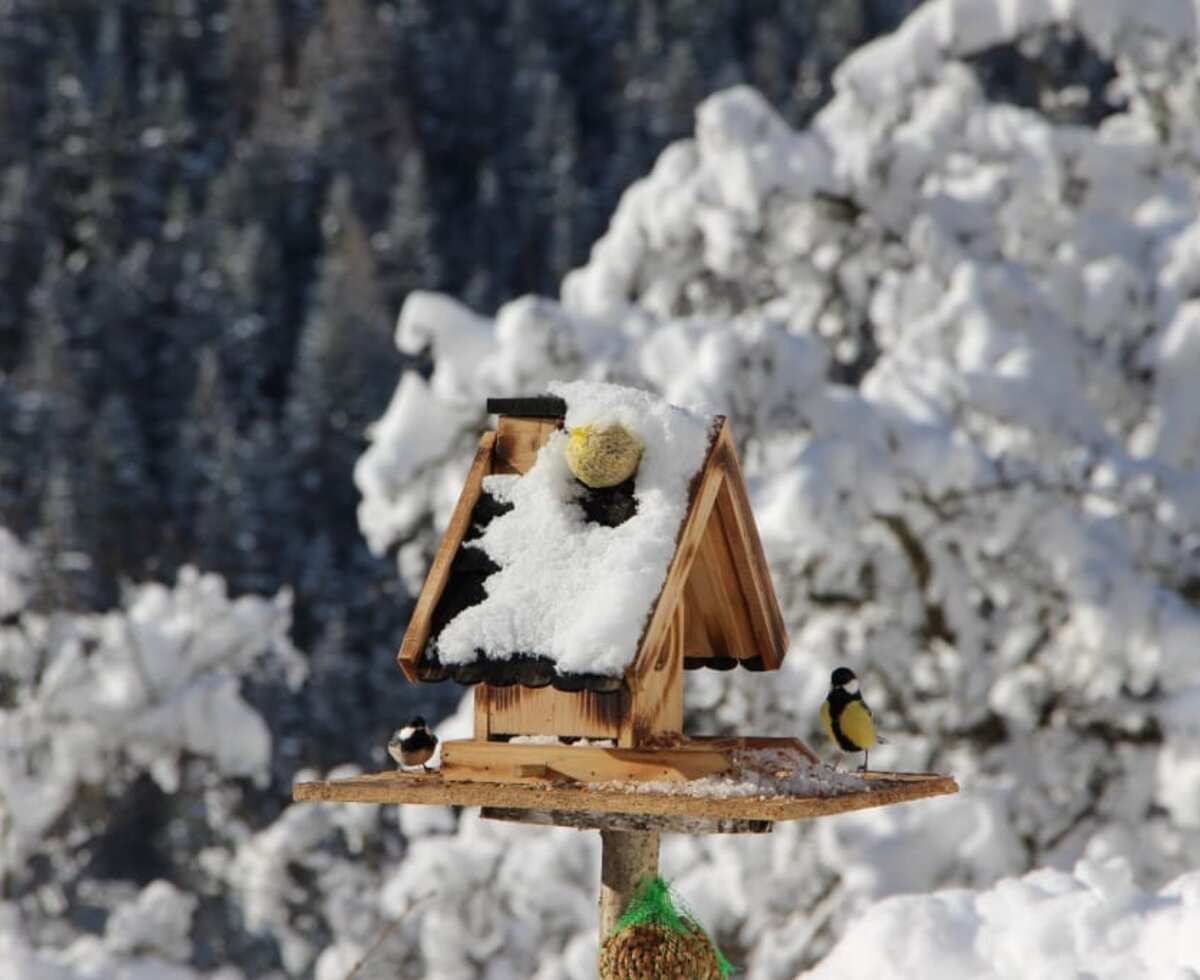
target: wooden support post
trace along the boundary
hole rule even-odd
[[[600,939],[602,944],[624,912],[643,877],[656,875],[658,871],[659,833],[653,832],[610,830],[601,830],[602,854],[600,905]]]

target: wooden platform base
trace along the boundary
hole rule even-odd
[[[540,813],[611,814],[688,819],[688,832],[726,832],[724,821],[742,822],[755,821],[773,822],[824,816],[953,793],[959,790],[954,778],[933,774],[863,772],[864,789],[832,795],[690,795],[686,793],[602,787],[550,781],[511,783],[446,779],[439,773],[394,771],[333,780],[295,784],[293,794],[295,801],[312,801],[481,806],[494,811],[535,811]]]

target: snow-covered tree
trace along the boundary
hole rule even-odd
[[[565,278],[560,301],[520,299],[487,320],[440,296],[413,295],[396,331],[402,351],[432,348],[432,375],[406,374],[358,469],[364,531],[377,550],[398,544],[401,573],[417,582],[429,544],[416,533],[429,518],[444,523],[486,395],[535,393],[550,379],[577,376],[628,381],[732,418],[793,643],[783,675],[773,678],[703,675],[689,681],[689,724],[699,729],[817,736],[815,717],[831,666],[844,661],[859,670],[891,745],[879,753],[882,764],[957,773],[964,791],[955,799],[776,829],[772,840],[686,839],[668,845],[663,862],[687,897],[758,976],[787,976],[822,947],[849,913],[883,894],[947,884],[984,884],[1034,866],[1121,855],[1148,886],[1200,858],[1200,733],[1192,716],[1200,688],[1200,478],[1200,425],[1190,390],[1200,364],[1195,291],[1200,279],[1200,95],[1196,26],[1190,6],[947,0],[922,5],[895,34],[849,57],[835,76],[835,97],[804,132],[789,129],[754,90],[738,87],[700,105],[695,137],[670,146],[647,178],[630,188],[588,263]],[[1110,109],[1084,125],[990,98],[976,67],[982,57],[1051,33],[1069,36],[1111,66]],[[428,916],[466,914],[444,902]]]
[[[103,614],[38,613],[29,607],[37,571],[33,555],[8,531],[0,533],[0,962],[23,978],[87,975],[193,977],[189,964],[202,957],[190,941],[191,917],[212,915],[230,888],[219,875],[221,855],[231,860],[240,840],[250,834],[256,790],[270,780],[273,745],[267,722],[241,694],[248,677],[273,678],[295,689],[306,674],[305,663],[289,642],[290,596],[229,598],[222,579],[185,567],[173,588],[155,584],[132,588],[123,607]],[[102,935],[87,926],[104,912]],[[238,960],[249,966],[244,934]]]

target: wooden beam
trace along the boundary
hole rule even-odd
[[[756,645],[767,669],[777,669],[781,664],[789,645],[785,624],[771,580],[769,568],[755,521],[731,432],[727,424],[723,424],[717,438],[716,450],[718,463],[728,476],[724,483],[726,491],[717,503],[718,517],[727,536],[731,554],[736,564],[739,577],[745,584],[743,591],[751,605],[751,617]]]
[[[739,661],[748,659],[758,654],[753,618],[743,589],[738,566],[731,551],[731,546],[720,519],[722,501],[728,498],[731,492],[727,478],[719,493],[714,518],[710,520],[702,538],[699,553],[691,569],[685,588],[685,602],[688,612],[688,630],[685,654],[688,658],[705,657],[733,658]]]
[[[757,834],[770,833],[774,825],[768,820],[744,820],[710,817],[667,816],[640,814],[608,813],[596,811],[548,811],[495,807],[482,807],[481,814],[482,818],[542,826],[556,826],[574,829],[624,830],[663,833],[698,834]]]
[[[476,739],[518,735],[551,735],[599,739],[618,738],[621,720],[629,711],[629,692],[625,688],[612,692],[595,692],[591,691],[565,692],[552,687],[532,688],[516,684],[500,687],[488,686],[486,695],[475,695],[487,703],[486,736],[480,732],[480,717],[476,715]]]
[[[814,765],[818,766],[822,765],[822,760],[804,741],[796,737],[688,735],[687,740],[688,744],[697,748],[708,748],[721,750],[738,749],[771,748],[785,750],[794,750],[800,753]]]
[[[454,557],[469,527],[472,513],[481,493],[483,477],[490,473],[495,439],[495,432],[487,432],[481,438],[462,490],[415,606],[398,654],[398,661],[408,680],[414,682],[418,680],[417,666],[429,639],[432,615],[445,589]]]
[[[683,725],[683,648],[685,633],[685,604],[680,600],[675,606],[674,614],[659,651],[649,651],[635,661],[626,677],[630,690],[630,709],[622,720],[618,740],[621,747],[634,747],[645,744],[664,734],[681,734]]]
[[[292,788],[295,801],[386,803],[411,803],[568,811],[584,811],[776,821],[819,817],[958,792],[954,778],[933,774],[865,774],[865,790],[826,796],[777,795],[748,797],[695,796],[674,793],[595,789],[584,785],[527,784],[445,780],[439,773],[392,771],[333,780],[299,783]]]
[[[628,782],[679,782],[727,772],[731,766],[726,752],[719,748],[706,746],[640,750],[586,745],[493,742],[474,740],[453,740],[441,744],[441,772],[444,780],[521,781],[569,780],[581,783]]]
[[[678,537],[675,553],[668,569],[667,575],[639,644],[637,655],[626,677],[633,678],[636,672],[644,669],[638,663],[648,656],[653,657],[661,650],[675,614],[676,606],[682,604],[684,590],[691,568],[697,556],[705,529],[716,502],[723,478],[723,471],[713,464],[713,453],[718,443],[714,440],[692,496],[692,500],[687,517]],[[722,432],[728,424],[722,421]],[[631,684],[637,684],[636,679],[631,679]]]
[[[479,682],[473,688],[474,737],[479,740],[486,740],[490,738],[491,729],[490,725],[489,686]]]

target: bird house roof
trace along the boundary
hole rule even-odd
[[[398,657],[409,679],[552,686],[566,690],[615,691],[628,673],[658,655],[672,626],[683,631],[684,667],[778,669],[786,652],[787,639],[727,421],[686,411],[642,391],[605,384],[578,382],[554,385],[550,397],[491,400],[488,409],[500,415],[496,431],[485,433],[414,611]],[[577,481],[566,464],[567,429],[616,422],[632,429],[644,447],[636,474],[620,486],[595,490]]]

